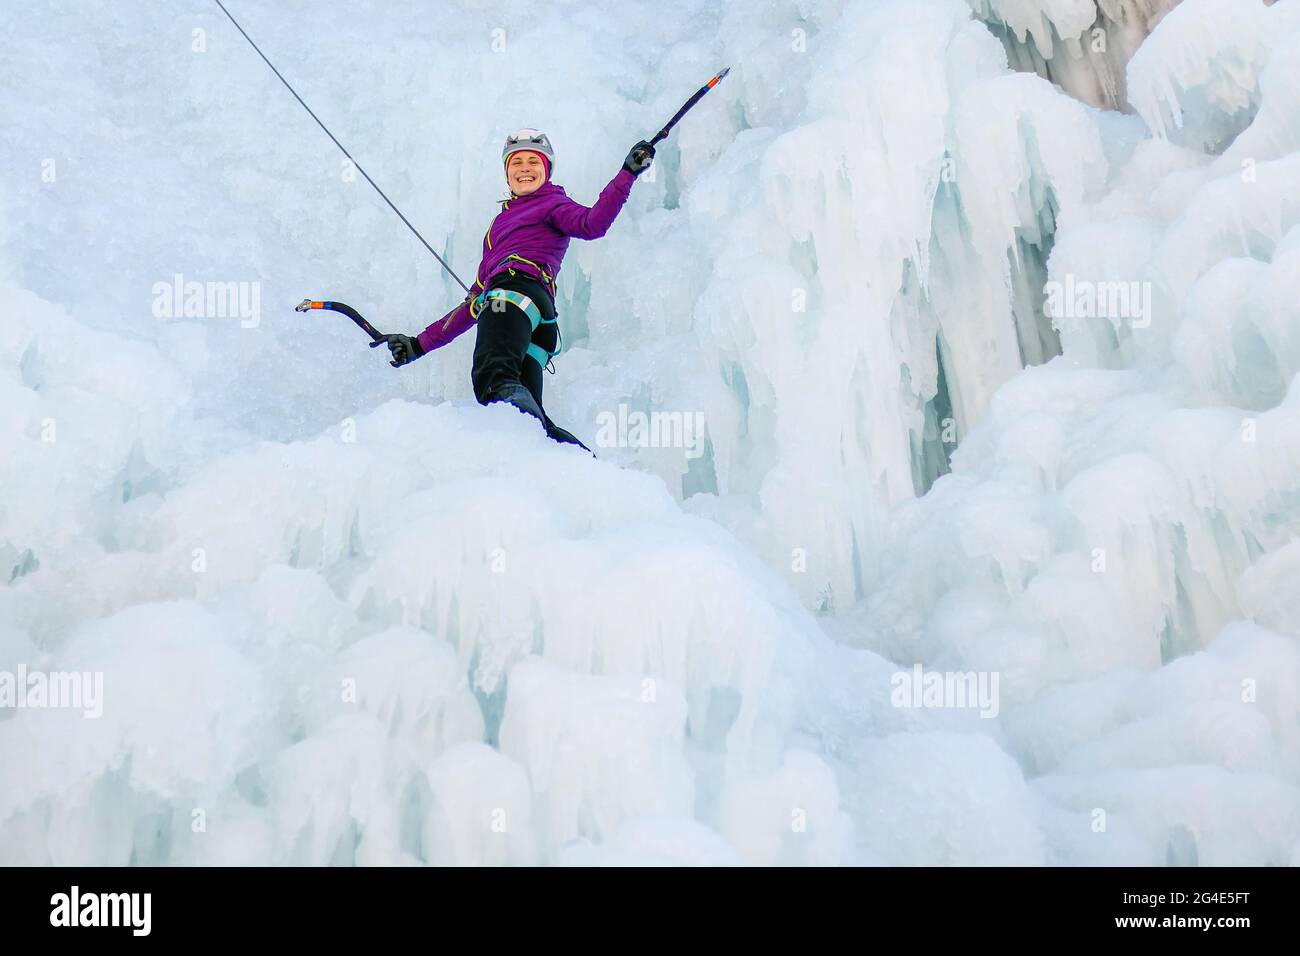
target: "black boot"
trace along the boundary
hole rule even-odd
[[[548,436],[557,442],[577,445],[590,453],[590,449],[568,431],[554,424],[549,418],[529,390],[519,383],[508,383],[497,388],[482,404],[490,404],[494,402],[505,402],[537,419],[543,426]]]

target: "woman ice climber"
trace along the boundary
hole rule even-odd
[[[488,227],[472,294],[416,337],[400,334],[387,335],[371,345],[388,344],[396,368],[448,343],[477,323],[478,330],[471,375],[475,396],[480,403],[507,402],[538,419],[552,439],[585,447],[577,438],[551,421],[542,407],[542,371],[558,351],[555,304],[556,280],[571,238],[594,240],[606,234],[628,197],[633,180],[652,164],[655,148],[644,140],[634,145],[618,174],[608,184],[590,209],[574,201],[552,179],[556,159],[546,134],[527,128],[507,137],[502,154],[510,195]]]

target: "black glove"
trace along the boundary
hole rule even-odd
[[[424,350],[420,345],[417,338],[402,334],[390,334],[371,342],[370,348],[374,348],[386,344],[390,349],[393,359],[389,364],[395,368],[410,363],[424,354]]]
[[[624,169],[637,176],[649,168],[652,163],[655,153],[655,147],[643,139],[631,149],[623,165]]]

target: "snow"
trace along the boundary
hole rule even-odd
[[[863,789],[857,796],[869,844],[881,854],[884,865],[1043,865],[1045,844],[1037,817],[1040,811],[1016,763],[988,738],[976,735],[933,731],[890,735],[863,742],[855,758],[861,762]],[[981,821],[978,827],[970,826],[972,819]]]
[[[1296,4],[1217,0],[767,0],[763,4],[684,0],[649,8],[571,4],[531,16],[499,3],[313,5],[245,0],[231,10],[431,242],[467,275],[501,181],[495,161],[502,131],[540,124],[557,145],[559,182],[590,202],[626,152],[722,64],[734,69],[665,142],[609,237],[571,247],[557,303],[567,346],[545,388],[550,416],[592,444],[603,414],[702,415],[705,442],[558,447],[512,408],[477,406],[468,384],[469,338],[395,373],[339,315],[291,311],[305,295],[350,301],[382,328],[414,332],[456,300],[456,290],[216,10],[49,3],[14,25],[0,77],[0,317],[0,681],[18,670],[103,676],[102,715],[61,706],[0,706],[0,862],[47,864],[675,865],[1294,864],[1300,857],[1300,312],[1300,20]],[[257,314],[166,314],[158,300],[178,281],[256,283]],[[914,673],[997,678],[997,706],[981,710],[922,693],[900,705],[893,687]],[[556,68],[537,71],[538,50],[564,50]]]
[[[1166,16],[1163,27],[1134,56],[1130,66],[1131,98],[1136,109],[1156,133],[1167,136],[1177,131],[1179,141],[1212,151],[1247,125],[1259,106],[1261,73],[1270,59],[1271,45],[1300,27],[1300,17],[1294,4],[1235,3],[1230,0],[1186,0]]]

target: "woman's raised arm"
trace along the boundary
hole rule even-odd
[[[624,167],[603,189],[596,203],[590,208],[566,197],[552,210],[548,218],[551,225],[566,236],[587,240],[599,238],[605,235],[628,198],[635,175]]]

